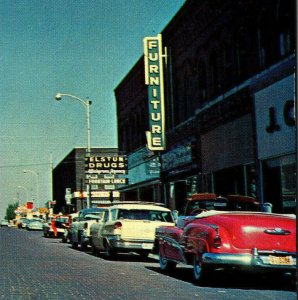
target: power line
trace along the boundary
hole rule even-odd
[[[0,168],[12,168],[21,167],[36,166],[42,166],[49,165],[49,163],[38,163],[34,164],[32,163],[30,164],[26,164],[10,165],[0,165]]]

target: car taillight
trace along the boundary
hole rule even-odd
[[[220,248],[222,244],[222,242],[220,236],[216,236],[213,240],[213,247],[216,248]]]
[[[121,229],[122,225],[122,223],[120,222],[116,222],[114,225],[114,229]]]
[[[84,229],[87,229],[88,227],[88,223],[85,223],[84,225]]]

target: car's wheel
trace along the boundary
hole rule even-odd
[[[193,275],[195,282],[200,283],[201,283],[206,279],[207,269],[202,263],[201,258],[196,255],[194,255],[193,260]]]
[[[108,242],[105,242],[105,255],[108,259],[112,259],[116,256],[116,252],[117,253],[115,249],[112,249]]]
[[[151,251],[142,251],[140,253],[139,251],[139,255],[142,256],[140,257],[144,259],[147,258],[150,252]]]
[[[73,249],[77,249],[78,243],[73,240],[73,237],[71,237],[71,241],[70,241]]]
[[[167,260],[161,252],[159,249],[159,262],[161,270],[166,271],[173,271],[176,267],[177,263],[172,261]]]
[[[70,244],[71,243],[72,237],[71,233],[69,233],[68,236],[67,240]]]
[[[99,255],[100,251],[100,250],[96,248],[92,243],[91,245],[91,250],[93,255]]]
[[[80,243],[80,247],[81,251],[86,251],[87,249],[87,244],[81,241]]]

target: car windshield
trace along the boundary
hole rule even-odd
[[[227,200],[223,199],[219,200],[205,200],[191,201],[188,206],[187,208],[186,215],[190,215],[193,211],[201,209],[206,210],[218,210],[223,211],[227,210]]]
[[[104,212],[92,212],[92,213],[85,215],[84,219],[87,220],[101,220],[103,218]]]
[[[141,220],[160,221],[161,222],[173,222],[172,216],[170,212],[165,211],[149,210],[134,209],[130,210],[123,209],[119,209],[118,214],[118,219],[122,219]]]
[[[43,223],[43,220],[41,219],[33,219],[34,222],[38,222]]]
[[[68,218],[64,218],[66,217],[62,218],[60,218],[62,217],[58,218],[54,221],[62,223],[67,223],[68,222]]]

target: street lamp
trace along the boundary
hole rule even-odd
[[[28,202],[28,189],[23,186],[18,186],[18,188],[23,189],[26,191],[26,202]]]
[[[91,143],[90,124],[90,105],[92,104],[92,100],[91,102],[88,97],[87,97],[85,101],[78,97],[70,94],[58,93],[57,93],[55,97],[56,100],[58,101],[62,100],[62,97],[65,96],[79,101],[86,109],[86,114],[87,134],[87,156],[90,156],[91,150]],[[90,188],[89,184],[90,183],[86,184],[87,192],[87,208],[90,208],[91,205],[90,200]]]
[[[31,173],[35,175],[36,177],[36,205],[37,207],[37,203],[39,196],[38,180],[38,178],[39,174],[36,172],[32,170],[23,170],[24,173]]]

